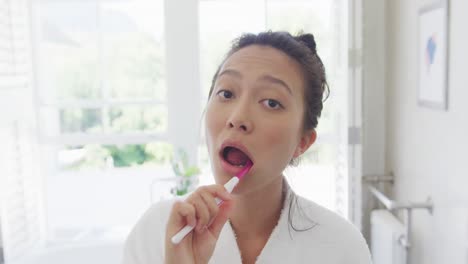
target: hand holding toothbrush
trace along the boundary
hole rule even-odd
[[[242,172],[235,176],[223,186],[218,184],[200,187],[194,192],[184,201],[178,201],[173,206],[166,229],[165,248],[166,264],[173,263],[207,263],[212,255],[220,233],[224,225],[227,221],[231,206],[231,195],[230,193],[240,180],[250,169],[253,164],[248,164]]]

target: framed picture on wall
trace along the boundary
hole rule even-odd
[[[418,103],[423,106],[444,110],[448,110],[448,49],[448,0],[443,0],[433,5],[422,8],[419,12],[419,31],[418,50],[419,80]]]

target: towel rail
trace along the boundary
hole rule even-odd
[[[398,202],[390,199],[381,192],[378,189],[371,185],[368,185],[368,187],[371,192],[388,210],[411,209],[427,209],[432,215],[433,208],[433,204],[431,198],[429,198],[424,202]]]
[[[401,202],[393,200],[389,198],[383,193],[376,188],[373,183],[389,182],[393,184],[394,182],[394,176],[392,173],[389,175],[372,175],[364,176],[363,180],[368,186],[369,191],[390,211],[404,210],[406,213],[404,214],[405,220],[404,224],[405,226],[405,234],[399,238],[399,242],[405,249],[407,253],[406,256],[406,263],[409,264],[409,251],[411,247],[410,232],[412,224],[412,219],[411,214],[413,209],[426,209],[432,216],[433,210],[433,203],[430,197],[424,202]]]
[[[388,174],[390,175],[367,175],[363,176],[363,181],[367,183],[371,183],[376,182],[376,183],[385,182],[389,182],[393,184],[394,182],[394,177],[392,173]]]

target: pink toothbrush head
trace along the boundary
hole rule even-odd
[[[241,172],[236,175],[236,177],[240,180],[247,174],[253,165],[253,163],[249,160],[248,160],[245,166]]]

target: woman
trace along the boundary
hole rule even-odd
[[[283,176],[284,169],[298,158],[314,143],[317,135],[315,130],[322,108],[323,95],[327,88],[324,67],[317,53],[314,37],[310,34],[293,36],[285,32],[264,32],[257,35],[247,34],[239,37],[214,75],[206,110],[206,139],[216,185],[200,187],[182,201],[167,201],[156,204],[144,215],[128,237],[124,257],[124,263],[277,263],[331,263],[363,264],[371,263],[368,248],[360,232],[348,222],[329,210],[294,194]],[[230,195],[222,185],[242,170],[249,160],[254,165]],[[173,244],[170,239],[186,225],[196,226],[194,231],[186,236],[179,244]],[[215,197],[224,201],[220,207],[216,206]]]

